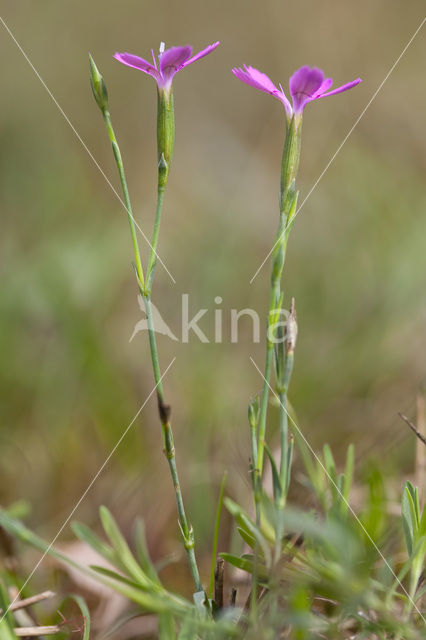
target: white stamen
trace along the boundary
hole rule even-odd
[[[165,48],[165,44],[166,43],[162,42],[161,41],[159,49],[159,53],[160,55],[164,52]]]

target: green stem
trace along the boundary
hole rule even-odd
[[[254,472],[258,476],[258,480],[261,481],[263,467],[267,409],[269,396],[269,392],[272,368],[272,363],[274,346],[273,342],[269,340],[269,334],[271,326],[271,320],[273,317],[276,306],[277,294],[279,298],[279,280],[272,283],[267,324],[266,353],[264,376],[264,381],[261,398],[259,415],[258,440],[256,466]],[[255,491],[259,489],[261,482],[255,482]]]
[[[284,531],[283,511],[285,506],[286,498],[285,486],[287,473],[286,472],[286,464],[288,453],[288,426],[286,409],[287,405],[287,397],[286,393],[279,393],[280,411],[279,420],[281,453],[280,472],[281,488],[282,492],[275,504],[276,510],[276,524],[274,558],[274,562],[278,563],[281,556],[281,548]]]
[[[265,444],[267,411],[271,382],[272,364],[275,344],[271,333],[273,325],[277,322],[282,303],[281,286],[281,281],[286,255],[287,244],[295,213],[297,201],[295,182],[299,164],[302,121],[300,116],[293,116],[286,124],[286,135],[282,159],[279,203],[280,213],[279,224],[274,246],[272,257],[270,300],[267,324],[266,349],[264,380],[260,404],[256,463],[254,471],[254,496],[257,526],[260,527],[260,504],[262,492],[262,476]],[[285,411],[287,401],[285,393],[283,405],[280,409],[280,422],[281,456],[280,475],[286,476],[288,452],[288,434],[287,415]],[[283,526],[281,515],[277,520],[277,529],[275,557],[279,559]],[[254,571],[252,593],[256,592],[257,578]],[[281,502],[285,503],[284,482],[279,511],[282,511]],[[256,603],[252,598],[252,605]],[[254,569],[257,569],[255,560]]]
[[[288,461],[288,425],[287,396],[292,374],[294,362],[294,350],[293,349],[286,351],[285,364],[282,380],[278,384],[278,390],[280,402],[280,435],[281,447],[280,470],[280,478],[284,488],[287,484],[287,479],[288,471],[287,467]]]
[[[253,625],[255,625],[257,620],[258,582],[258,572],[259,550],[259,543],[256,537],[254,552],[254,557],[252,579],[252,583],[250,603],[250,618]],[[255,507],[256,526],[260,529],[261,519],[260,503],[261,493],[261,479],[255,470],[253,479],[254,485]],[[259,486],[260,484],[260,492],[259,490]]]
[[[298,169],[300,153],[302,119],[298,116],[293,116],[286,126],[286,136],[283,153],[279,201],[280,207],[280,218],[278,230],[274,245],[274,250],[272,258],[271,288],[269,310],[267,325],[266,352],[264,381],[261,399],[258,432],[258,447],[255,474],[259,475],[260,485],[262,476],[264,453],[264,445],[266,429],[266,419],[271,375],[274,344],[270,335],[271,327],[276,318],[277,305],[281,294],[281,280],[285,261],[287,244],[294,217],[297,199],[297,195],[295,191],[295,180]]]
[[[169,466],[175,491],[179,523],[186,551],[191,572],[195,585],[197,591],[202,591],[203,587],[201,582],[195,555],[194,546],[194,535],[192,526],[188,522],[184,506],[180,482],[177,469],[174,442],[172,428],[170,422],[170,407],[166,405],[163,388],[161,380],[161,372],[159,363],[154,324],[153,322],[151,301],[149,296],[143,295],[148,327],[149,341],[155,382],[156,386],[163,441],[164,450]]]
[[[275,544],[274,558],[276,564],[279,560],[281,555],[281,548],[284,529],[283,513],[286,502],[288,487],[288,454],[289,450],[288,443],[288,430],[287,407],[287,391],[279,393],[280,409],[279,423],[280,431],[281,456],[280,467],[280,476],[282,492],[280,497],[276,502],[276,521]]]
[[[132,210],[130,198],[121,154],[115,135],[112,125],[110,114],[108,110],[104,110],[102,111],[108,133],[112,146],[113,152],[117,167],[123,192],[125,206],[127,211],[135,259],[136,272],[141,287],[144,288],[144,277],[140,254],[136,232],[135,222]]]
[[[152,290],[152,286],[155,268],[157,260],[157,250],[161,219],[162,210],[167,179],[167,176],[165,180],[158,184],[157,197],[157,202],[154,226],[151,247],[147,270],[147,275],[148,293],[150,294]]]
[[[252,443],[253,455],[257,449],[257,454],[253,471],[253,485],[256,521],[256,525],[260,530],[261,522],[262,473],[263,466],[266,426],[267,409],[269,394],[269,388],[271,376],[274,344],[270,339],[270,329],[275,311],[279,292],[280,284],[279,279],[273,277],[272,281],[269,311],[267,322],[266,353],[264,380],[260,405],[258,429],[258,438],[257,447]],[[254,560],[252,580],[251,602],[250,615],[253,622],[257,619],[258,577],[258,559],[259,545],[257,539],[254,551]]]
[[[284,487],[286,482],[287,468],[288,444],[288,429],[287,406],[287,392],[286,390],[279,393],[280,408],[279,415],[280,441],[281,446],[280,467],[280,478],[282,486]]]
[[[127,210],[134,252],[135,258],[135,265],[141,294],[144,301],[147,318],[150,349],[162,428],[162,435],[165,454],[167,458],[174,486],[178,513],[179,523],[188,557],[190,568],[195,583],[196,591],[203,590],[194,552],[194,536],[192,526],[189,525],[184,508],[183,499],[176,464],[173,435],[169,419],[170,409],[165,403],[153,320],[150,296],[155,265],[162,207],[168,172],[168,164],[161,155],[158,167],[159,178],[157,208],[151,250],[148,263],[147,282],[148,291],[146,290],[135,225],[127,183],[121,153],[116,139],[108,109],[102,109],[103,115],[112,147],[122,187],[125,205]]]
[[[259,415],[258,440],[256,466],[256,471],[261,478],[263,467],[267,410],[270,386],[274,348],[273,336],[270,335],[272,327],[277,321],[276,313],[281,294],[281,278],[285,262],[287,245],[290,229],[285,227],[287,217],[281,213],[280,220],[275,242],[276,246],[274,251],[272,263],[270,301],[267,323],[265,368]]]
[[[293,299],[291,305],[290,315],[287,320],[286,326],[285,345],[285,353],[284,350],[284,345],[280,344],[281,348],[278,353],[279,363],[277,377],[277,389],[280,405],[279,411],[280,443],[281,453],[279,473],[280,474],[281,494],[276,501],[276,528],[275,551],[275,562],[279,561],[281,554],[281,547],[284,528],[283,517],[283,513],[286,502],[290,479],[290,474],[292,451],[292,444],[289,448],[288,431],[288,413],[287,409],[288,401],[287,397],[294,364],[294,353],[297,337],[297,325],[295,308]]]
[[[141,291],[146,311],[148,328],[151,357],[157,391],[158,406],[161,425],[164,450],[169,466],[175,492],[179,523],[196,591],[202,591],[203,589],[199,574],[194,548],[194,535],[192,527],[188,521],[185,512],[182,493],[177,469],[173,434],[170,422],[170,408],[165,402],[163,387],[161,383],[161,376],[155,330],[152,314],[151,297],[155,267],[157,259],[157,250],[163,202],[174,144],[174,112],[172,91],[158,89],[157,129],[158,175],[157,204],[152,240],[147,270],[147,282],[146,291]]]

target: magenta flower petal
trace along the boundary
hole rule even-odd
[[[291,116],[292,111],[291,106],[282,88],[278,89],[267,75],[252,67],[244,65],[244,68],[235,68],[231,71],[238,79],[252,87],[256,88],[273,96],[280,100],[284,106],[289,116]]]
[[[259,88],[271,94],[274,94],[274,92],[278,92],[278,89],[268,76],[262,72],[250,66],[245,66],[246,73],[251,79],[254,84]]]
[[[169,90],[174,76],[179,70],[205,56],[214,50],[221,42],[216,42],[207,47],[191,58],[192,50],[192,46],[182,46],[172,47],[164,51],[164,43],[161,45],[158,65],[153,51],[151,51],[154,64],[148,62],[142,58],[128,53],[115,53],[114,58],[126,65],[143,71],[148,74],[154,77],[160,90]]]
[[[313,97],[313,99],[320,96],[325,92],[332,86],[333,82],[332,78],[325,78],[318,90]]]
[[[355,80],[345,84],[330,91],[326,92],[321,91],[321,95],[316,96],[316,98],[320,98],[325,97],[332,95],[333,95],[346,91],[358,85],[363,80],[360,78],[355,79]]]
[[[293,100],[293,107],[295,112],[300,113],[303,111],[305,105],[317,95],[324,81],[324,74],[322,70],[314,67],[312,69],[307,66],[304,66],[299,69],[291,76],[289,84],[290,90]]]
[[[189,46],[178,46],[167,49],[159,55],[160,71],[164,86],[170,84],[174,75],[181,69],[183,68],[184,64],[190,57],[192,53],[192,48]]]
[[[302,113],[304,108],[308,102],[330,95],[334,95],[350,89],[361,82],[360,78],[334,89],[329,91],[333,82],[331,78],[324,78],[324,74],[322,70],[317,68],[310,69],[307,65],[297,70],[290,79],[290,89],[293,99],[293,108],[296,113]]]
[[[220,41],[217,41],[199,52],[188,60],[184,62],[183,67],[185,67],[200,59],[215,50],[220,43]]]
[[[333,82],[332,78],[325,78],[323,71],[315,67],[303,66],[296,71],[291,77],[289,83],[290,92],[292,99],[293,105],[291,106],[281,85],[277,88],[269,77],[252,67],[244,65],[244,68],[234,68],[232,71],[236,77],[245,83],[271,95],[280,100],[286,109],[287,117],[290,118],[295,114],[301,116],[307,103],[319,98],[340,93],[348,90],[355,86],[361,82],[360,78],[332,90],[330,90]]]
[[[158,82],[160,79],[160,75],[157,70],[153,65],[142,58],[128,53],[118,53],[118,52],[114,54],[114,58],[126,65],[143,71],[148,74],[154,77]]]

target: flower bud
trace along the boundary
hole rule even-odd
[[[92,89],[93,94],[97,104],[103,113],[108,109],[108,95],[105,83],[103,78],[96,66],[94,61],[91,55],[89,53],[90,73],[90,81]]]

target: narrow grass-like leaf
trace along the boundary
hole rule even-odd
[[[286,474],[285,483],[285,493],[287,497],[290,484],[292,463],[294,448],[294,438],[292,434],[289,439],[288,445],[287,456]]]
[[[136,521],[134,538],[135,542],[137,558],[143,570],[152,581],[160,583],[157,572],[157,571],[150,558],[146,538],[144,521],[139,518]]]
[[[175,640],[176,636],[176,632],[174,618],[172,614],[168,612],[159,615],[158,635],[159,640]]]
[[[351,485],[352,485],[354,468],[355,450],[354,445],[350,444],[347,451],[346,463],[344,475],[343,494],[346,500],[349,500]]]
[[[426,536],[426,506],[424,506],[420,519],[419,526],[419,535],[422,536]]]
[[[90,636],[91,622],[90,612],[88,607],[85,601],[80,595],[71,594],[62,602],[61,609],[63,604],[69,600],[73,601],[77,605],[81,612],[84,621],[83,626],[83,635],[81,636],[81,640],[89,640]]]
[[[190,612],[185,618],[178,636],[178,640],[197,640],[198,637],[196,629],[196,623],[194,614]]]
[[[239,534],[244,541],[248,546],[254,550],[256,546],[256,540],[254,536],[253,536],[244,529],[241,527],[237,527],[237,530]]]
[[[135,559],[127,543],[110,511],[103,505],[100,509],[100,516],[105,532],[117,554],[120,561],[123,566],[128,572],[131,577],[135,579],[138,584],[148,590],[155,586],[153,581],[149,579]]]
[[[7,618],[4,618],[0,620],[0,639],[3,640],[17,640],[17,637],[14,632],[12,627],[10,626],[8,621]]]
[[[251,556],[249,560],[247,557],[242,557],[227,553],[220,553],[219,555],[228,563],[251,574],[253,573],[254,563],[254,556]],[[267,580],[268,576],[268,572],[263,564],[258,563],[257,564],[257,572],[259,579],[263,580]]]
[[[246,525],[247,521],[254,525],[254,524],[249,517],[242,508],[236,503],[228,497],[224,497],[224,503],[226,507],[231,514],[235,519],[240,527],[249,533],[250,533],[250,528]],[[246,520],[243,520],[242,516],[243,514],[246,516]]]
[[[227,472],[225,471],[223,475],[220,487],[217,507],[215,521],[212,549],[212,554],[210,571],[209,592],[210,598],[214,597],[213,596],[214,582],[214,578],[216,561],[218,541],[221,515],[223,504],[223,500],[225,485],[226,484]]]
[[[386,593],[386,602],[388,607],[391,607],[392,598],[396,596],[396,592],[399,587],[406,576],[409,572],[412,565],[412,557],[410,556],[402,566],[400,569],[391,586]]]
[[[288,399],[288,408],[290,420],[289,422],[289,426],[296,445],[303,462],[307,476],[311,486],[321,501],[323,500],[324,486],[324,473],[322,467],[317,463],[307,445],[301,433],[294,425],[298,423],[297,417],[293,407]]]
[[[272,558],[270,549],[266,540],[262,533],[256,525],[252,524],[250,520],[243,514],[241,514],[241,518],[244,523],[249,531],[255,538],[259,544],[262,550],[265,560],[267,566],[270,567],[272,562]]]
[[[126,598],[142,607],[146,612],[159,613],[165,611],[170,611],[174,612],[178,615],[182,615],[192,606],[187,600],[164,590],[159,593],[148,593],[141,591],[140,584],[138,589],[100,574],[86,566],[82,565],[50,545],[20,522],[9,517],[4,511],[0,509],[0,524],[10,533],[23,542],[32,546],[44,554],[49,555],[57,560],[61,563],[72,567],[82,573],[106,585],[112,589],[120,593]]]
[[[325,444],[323,448],[323,453],[325,466],[329,477],[329,485],[331,493],[333,497],[333,501],[335,504],[338,503],[340,497],[338,491],[338,481],[335,462],[331,449],[328,444]]]
[[[343,498],[341,502],[341,510],[342,514],[347,514],[349,506],[349,502],[350,492],[353,480],[354,466],[354,456],[355,452],[354,445],[350,444],[347,451],[346,462],[342,486],[341,490]]]
[[[115,563],[117,559],[117,553],[112,547],[99,538],[96,533],[83,523],[73,522],[71,526],[74,533],[79,540],[83,541],[98,553],[111,563]]]
[[[106,567],[98,565],[90,565],[90,568],[94,571],[100,574],[128,585],[134,588],[139,589],[143,589],[139,583],[133,580],[128,577]]]
[[[4,584],[0,580],[0,611],[1,609],[0,617],[1,621],[0,628],[0,640],[11,640],[17,638],[13,630],[14,620],[12,612],[8,609],[10,605],[10,601]]]
[[[415,531],[415,509],[412,494],[406,484],[404,489],[401,504],[401,511],[403,528],[405,536],[407,549],[410,556],[412,556]]]
[[[265,441],[264,448],[270,462],[272,471],[273,487],[273,492],[275,501],[277,501],[281,498],[283,490],[282,487],[280,477],[276,463],[273,455],[269,447]]]
[[[31,505],[25,500],[18,500],[8,506],[5,510],[10,517],[18,519],[23,519],[27,517],[31,512]]]

